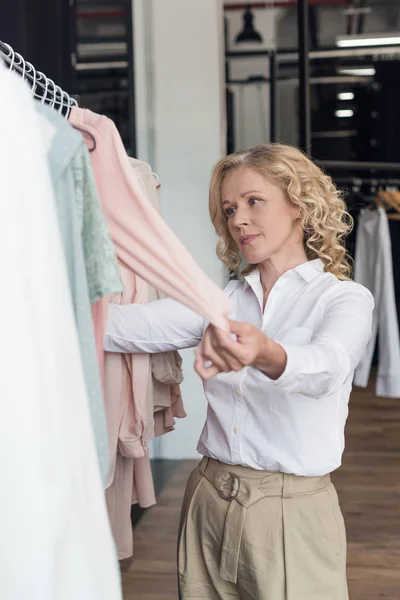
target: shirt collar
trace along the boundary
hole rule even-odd
[[[320,259],[314,259],[301,264],[293,269],[286,272],[282,277],[287,274],[293,272],[297,273],[300,277],[308,283],[324,271],[324,262]],[[260,283],[260,275],[258,267],[251,273],[245,277],[244,290],[251,286],[254,290],[254,286]]]
[[[316,277],[322,272],[324,272],[324,262],[320,259],[315,259],[306,262],[300,265],[293,270],[298,273],[307,283],[311,281]]]

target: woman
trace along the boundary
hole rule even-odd
[[[210,194],[210,215],[219,238],[218,257],[237,274],[243,259],[249,264],[243,281],[233,281],[225,288],[232,302],[231,336],[210,327],[205,331],[203,319],[169,299],[142,306],[110,306],[106,351],[153,352],[194,347],[202,341],[195,365],[204,382],[209,412],[197,450],[205,457],[190,477],[183,504],[179,548],[179,581],[181,598],[211,599],[294,600],[347,600],[345,528],[330,473],[340,466],[353,374],[371,334],[373,299],[367,290],[350,280],[350,267],[343,241],[352,223],[333,181],[296,148],[276,144],[261,146],[223,158],[213,171]]]

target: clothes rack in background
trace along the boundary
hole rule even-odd
[[[400,174],[400,163],[394,163],[370,162],[350,161],[319,161],[318,164],[329,172],[337,185],[342,185],[351,186],[351,194],[357,194],[356,206],[360,207],[360,198],[362,196],[364,205],[370,205],[374,203],[385,208],[389,211],[388,216],[389,220],[400,220],[400,192],[387,190],[390,188],[395,188],[400,186],[400,178],[395,178],[383,175],[385,172],[390,173],[396,172]],[[356,172],[369,172],[370,177],[364,177]],[[352,172],[352,175],[345,174],[348,170]],[[367,186],[369,188],[366,194],[364,188]],[[352,206],[346,199],[350,210]],[[341,173],[335,177],[335,171]],[[381,192],[387,191],[386,197]]]
[[[0,41],[0,57],[8,68],[16,72],[30,85],[34,97],[49,105],[67,118],[72,107],[77,105],[77,101],[53,81],[45,75],[41,71],[37,71],[33,65],[27,61],[8,44]]]
[[[378,162],[356,161],[343,161],[336,160],[332,161],[318,161],[318,165],[328,170],[332,169],[339,170],[348,170],[359,171],[357,170],[369,171],[373,173],[377,171],[383,172],[388,171],[389,172],[397,171],[400,175],[400,163],[392,162]]]
[[[388,212],[388,220],[400,220],[400,178],[396,178],[380,175],[367,177],[354,175],[333,177],[336,185],[342,186],[346,186],[346,200],[349,211],[372,205],[384,207]],[[345,165],[350,165],[351,170],[369,170],[371,175],[374,171],[398,171],[400,166],[395,163],[366,163],[339,161],[326,161],[321,163],[324,167],[328,166],[334,170],[335,165],[338,169],[343,170]],[[351,197],[355,197],[355,201],[351,202]]]
[[[354,187],[359,187],[362,185],[368,185],[372,187],[383,186],[400,186],[400,178],[396,179],[379,177],[375,178],[353,177],[335,177],[335,183],[339,185],[348,185]]]

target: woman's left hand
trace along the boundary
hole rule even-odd
[[[197,355],[195,365],[195,369],[202,379],[207,380],[222,372],[238,371],[247,366],[254,364],[263,363],[268,355],[269,348],[274,342],[267,337],[261,330],[248,323],[234,321],[230,321],[231,333],[236,335],[236,341],[232,339],[231,335],[211,325],[207,330],[204,336],[201,347]],[[207,368],[207,362],[213,363]]]

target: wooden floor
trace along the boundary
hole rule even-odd
[[[348,532],[348,573],[350,600],[400,600],[400,400],[377,399],[372,391],[357,391],[352,395],[346,435],[347,445],[342,468],[334,474],[333,478],[339,494]],[[135,530],[135,561],[130,570],[123,575],[124,600],[177,600],[176,571],[176,536],[180,505],[186,480],[194,464],[185,461],[177,469],[160,496],[158,505],[148,511]]]

